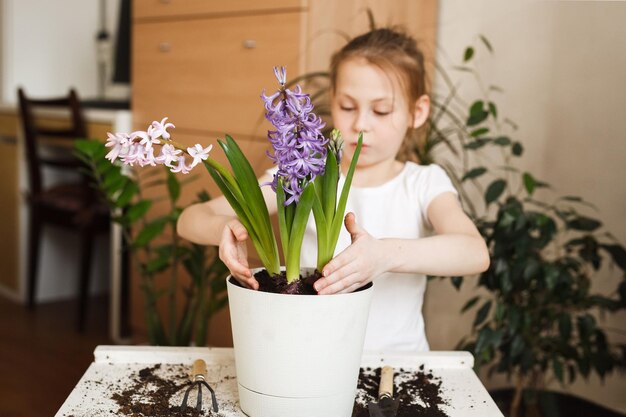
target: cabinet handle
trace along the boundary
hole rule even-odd
[[[161,42],[159,45],[159,51],[165,53],[170,52],[171,48],[171,44],[168,42]]]
[[[257,44],[256,40],[250,39],[243,41],[243,47],[246,49],[255,49],[257,45]]]
[[[162,2],[160,3],[167,4],[171,3],[171,0],[159,0]]]

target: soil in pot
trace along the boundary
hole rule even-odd
[[[312,285],[323,276],[316,269],[313,273],[291,283],[287,283],[286,273],[270,275],[267,270],[263,269],[255,273],[254,275],[259,284],[259,291],[278,294],[305,295],[317,295],[317,292]],[[236,285],[241,287],[241,285],[235,280],[231,278],[231,282]]]
[[[322,277],[321,273],[317,270],[306,276],[301,275],[299,279],[291,283],[287,283],[286,274],[284,271],[279,274],[270,275],[267,270],[263,269],[254,274],[255,278],[259,284],[259,291],[277,294],[304,295],[317,295],[317,292],[313,286],[316,281]],[[230,282],[239,287],[244,287],[236,280],[231,277]],[[368,288],[366,284],[363,288]]]

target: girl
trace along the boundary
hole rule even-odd
[[[410,162],[399,162],[396,157],[409,132],[422,126],[427,120],[430,104],[425,88],[423,57],[411,37],[390,29],[376,29],[354,39],[334,55],[331,62],[331,110],[334,127],[342,132],[344,139],[343,169],[345,173],[355,149],[358,133],[363,132],[363,144],[348,201],[345,228],[340,234],[336,257],[323,268],[323,277],[314,284],[320,296],[352,291],[371,281],[375,281],[365,344],[365,350],[403,351],[411,352],[428,350],[421,311],[427,275],[448,276],[475,274],[488,269],[489,257],[484,240],[460,206],[455,189],[444,171],[436,165],[423,166]],[[219,245],[220,256],[235,278],[255,290],[259,286],[248,267],[246,247],[247,233],[225,199],[221,197],[186,209],[179,219],[178,231],[181,236],[197,243]],[[304,240],[301,266],[314,266],[316,261],[315,226],[311,215]],[[276,212],[276,199],[270,187],[264,187],[263,192],[271,214]],[[259,179],[260,183],[272,181],[272,170]]]

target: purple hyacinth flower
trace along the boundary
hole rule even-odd
[[[262,95],[266,111],[266,118],[276,129],[268,131],[268,138],[272,145],[273,153],[268,153],[269,158],[279,167],[270,186],[275,192],[279,177],[281,178],[286,197],[285,205],[298,202],[301,194],[308,183],[312,181],[316,176],[324,173],[328,141],[321,132],[325,124],[319,117],[312,112],[314,107],[308,94],[302,92],[301,86],[297,86],[292,90],[286,88],[286,67],[275,67],[274,72],[281,88],[270,96]]]

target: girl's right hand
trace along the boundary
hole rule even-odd
[[[247,252],[246,242],[248,238],[248,232],[238,219],[233,219],[227,222],[223,230],[219,246],[219,257],[228,268],[235,279],[245,287],[257,290],[259,285],[248,267]]]

